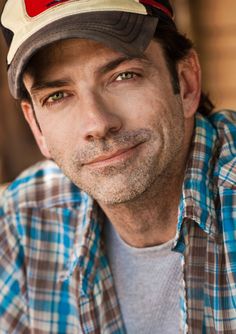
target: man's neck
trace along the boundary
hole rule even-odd
[[[178,215],[178,208],[182,189],[183,175],[179,175],[172,179],[165,180],[163,177],[155,183],[152,187],[160,191],[155,191],[151,190],[146,192],[137,199],[131,202],[113,205],[100,204],[100,205],[108,218],[111,222],[122,239],[131,246],[139,248],[144,247],[148,247],[164,243],[173,238],[174,238],[176,232]]]

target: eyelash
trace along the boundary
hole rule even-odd
[[[127,71],[119,73],[119,75],[117,76],[115,81],[126,81],[131,80],[136,78],[134,77],[140,76],[140,75],[134,72],[130,71]],[[131,75],[132,77],[133,78],[129,78],[118,80],[118,79],[121,75],[125,75],[123,74],[127,75]]]
[[[63,101],[70,96],[69,93],[67,93],[62,91],[59,91],[55,92],[47,97],[43,102],[43,106],[49,106],[47,107],[53,106],[59,103],[63,103],[61,102]],[[57,100],[53,101],[48,101],[54,96],[59,94],[62,94],[63,96],[63,97]]]

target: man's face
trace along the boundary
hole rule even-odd
[[[169,73],[159,43],[152,42],[142,58],[129,58],[99,43],[93,41],[73,39],[59,42],[43,50],[33,59],[30,70],[24,77],[25,86],[31,95],[40,130],[38,129],[34,119],[27,114],[32,113],[30,105],[22,104],[24,111],[42,151],[47,157],[51,157],[74,183],[102,203],[120,203],[133,200],[155,185],[157,180],[163,177],[168,170],[178,173],[179,162],[183,154],[185,137],[184,114],[180,96],[174,94]]]

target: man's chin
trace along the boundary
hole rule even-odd
[[[142,195],[140,194],[123,194],[121,195],[120,193],[118,194],[100,195],[91,195],[96,201],[102,205],[111,206],[126,204],[133,202]]]
[[[82,187],[82,189],[92,197],[99,203],[106,205],[111,205],[126,204],[134,201],[138,199],[149,188],[151,183],[150,181],[145,183],[141,182],[137,182],[137,181],[132,184],[132,182],[128,182],[131,180],[125,180],[122,182],[118,182],[114,180],[113,182],[107,182],[104,184],[97,182],[94,187]]]

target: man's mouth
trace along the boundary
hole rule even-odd
[[[140,144],[134,145],[134,146],[122,149],[120,149],[116,151],[104,154],[101,155],[83,164],[84,166],[95,167],[95,168],[104,167],[109,165],[113,165],[124,161],[133,155],[136,148],[142,144],[143,143],[138,143]]]

